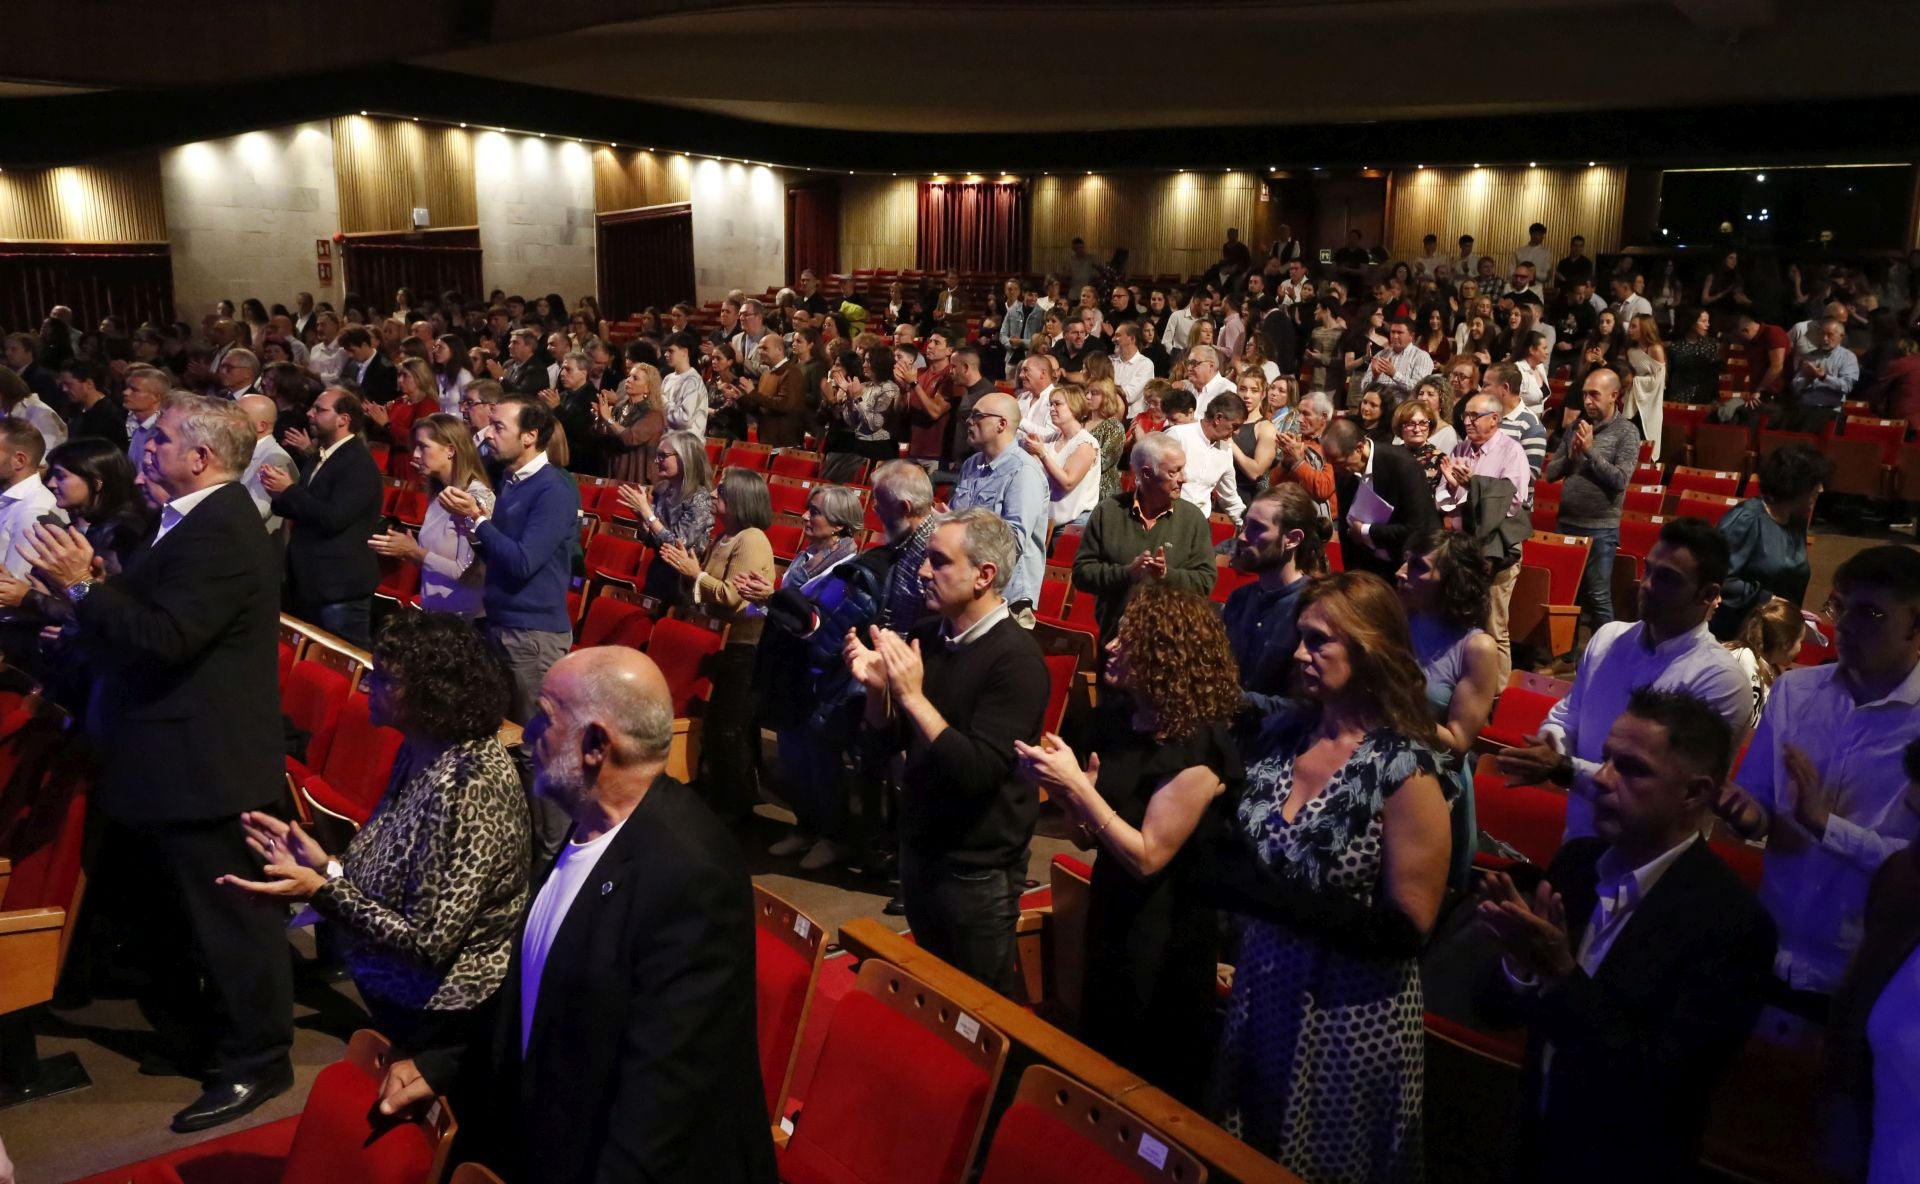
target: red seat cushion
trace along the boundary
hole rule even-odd
[[[987,1099],[987,1073],[933,1033],[865,992],[855,990],[837,1005],[793,1138],[779,1156],[779,1178],[786,1184],[945,1184],[960,1177]]]
[[[379,1082],[355,1066],[342,1062],[322,1069],[305,1104],[280,1180],[282,1184],[335,1184],[350,1180],[360,1184],[424,1184],[432,1165],[434,1149],[423,1130],[414,1122],[391,1126],[376,1134],[367,1119],[379,1095]]]
[[[241,1130],[77,1180],[72,1184],[278,1184],[300,1120],[299,1116],[293,1116]]]
[[[1140,1184],[1141,1177],[1100,1144],[1033,1105],[1019,1101],[1005,1112],[995,1130],[980,1184]],[[1129,1153],[1121,1146],[1119,1154]]]
[[[1491,719],[1480,735],[1490,742],[1509,747],[1521,747],[1527,737],[1537,733],[1557,699],[1552,696],[1520,687],[1510,687],[1501,692]]]
[[[1560,845],[1565,826],[1567,795],[1556,790],[1534,785],[1508,785],[1489,759],[1479,763],[1473,786],[1476,821],[1480,830],[1520,851],[1527,861],[1541,868],[1547,867]]]

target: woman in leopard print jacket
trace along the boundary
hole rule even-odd
[[[231,882],[262,895],[306,901],[337,928],[351,975],[378,1028],[404,1050],[458,1038],[467,1017],[497,989],[506,975],[518,921],[526,903],[530,846],[528,803],[514,765],[496,737],[507,703],[504,679],[470,624],[455,616],[405,613],[389,623],[376,642],[369,686],[373,722],[399,728],[406,736],[386,793],[337,862],[298,827],[258,813],[243,816],[250,843],[266,863],[267,883]]]

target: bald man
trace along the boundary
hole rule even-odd
[[[1563,483],[1556,531],[1592,539],[1579,595],[1584,614],[1594,629],[1613,620],[1611,582],[1625,492],[1638,464],[1641,434],[1621,408],[1622,382],[1612,369],[1596,367],[1583,378],[1581,417],[1565,429],[1555,450],[1542,469],[1543,480]]]
[[[287,472],[297,472],[296,467],[290,455],[273,437],[279,409],[272,398],[256,393],[243,396],[237,401],[255,435],[252,458],[242,480],[261,515],[267,533],[278,537],[283,520],[271,510],[272,497],[260,479],[262,467],[270,465]]]
[[[967,418],[967,439],[975,451],[962,465],[958,481],[948,501],[953,511],[979,506],[990,510],[1013,528],[1017,549],[1016,564],[1003,593],[1014,618],[1029,629],[1044,573],[1050,492],[1047,476],[1037,460],[1015,444],[1021,423],[1021,405],[1010,396],[998,392],[980,398]]]
[[[737,846],[696,793],[665,774],[674,714],[667,682],[648,656],[626,647],[600,647],[571,653],[548,671],[524,735],[536,769],[535,791],[563,808],[573,821],[570,839],[550,868],[543,868],[513,963],[473,1046],[432,1050],[391,1066],[382,1087],[381,1110],[393,1114],[462,1083],[464,1127],[481,1144],[470,1153],[511,1180],[571,1184],[614,1179],[735,1184],[774,1184],[775,1173],[756,1038],[753,897]]]

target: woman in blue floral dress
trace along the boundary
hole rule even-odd
[[[1216,1076],[1216,1107],[1228,1129],[1313,1184],[1377,1184],[1422,1178],[1423,1009],[1417,954],[1442,904],[1450,850],[1448,803],[1428,739],[1434,729],[1403,608],[1384,580],[1348,572],[1314,583],[1301,595],[1299,660],[1305,697],[1267,719],[1245,754],[1245,787],[1210,840],[1204,875],[1224,906],[1247,916]]]

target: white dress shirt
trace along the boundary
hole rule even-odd
[[[1436,254],[1420,256],[1414,262],[1415,273],[1419,276],[1431,277],[1435,276],[1438,266],[1451,263],[1447,256]]]
[[[221,482],[190,494],[171,499],[162,507],[160,519],[154,541],[156,545],[196,507],[215,491],[230,482]]]
[[[1611,622],[1595,632],[1581,656],[1571,692],[1552,707],[1540,732],[1546,743],[1572,758],[1575,776],[1569,795],[1565,839],[1594,835],[1592,803],[1593,780],[1602,764],[1602,747],[1612,723],[1624,713],[1633,690],[1642,686],[1686,692],[1704,700],[1724,719],[1737,738],[1745,733],[1752,711],[1751,688],[1736,659],[1711,636],[1705,621],[1692,631],[1650,647],[1645,623]]]
[[[36,520],[44,514],[51,513],[65,522],[66,514],[56,508],[53,493],[38,474],[24,476],[0,495],[0,553],[6,570],[17,577],[26,578],[30,570],[30,563],[17,552],[17,544],[27,539]]]
[[[1534,245],[1529,243],[1518,248],[1515,252],[1515,264],[1528,263],[1533,265],[1537,282],[1553,274],[1553,261],[1551,249],[1546,244]]]
[[[1222,394],[1237,395],[1238,388],[1236,381],[1223,374],[1218,374],[1203,387],[1195,391],[1196,399],[1196,415],[1204,417],[1207,413],[1207,407],[1212,400]]]
[[[268,465],[276,466],[297,477],[299,471],[291,457],[270,435],[257,438],[249,465],[241,479],[261,515],[267,534],[277,534],[283,520],[271,511],[272,495],[266,490],[261,478],[261,470]]]
[[[1860,942],[1869,880],[1885,859],[1920,837],[1920,817],[1906,801],[1902,750],[1920,731],[1920,664],[1886,697],[1859,705],[1836,664],[1787,671],[1774,682],[1736,782],[1773,815],[1772,830],[1790,829],[1793,834],[1769,839],[1759,898],[1779,927],[1775,973],[1793,988],[1832,993]],[[1789,743],[1809,756],[1825,788],[1836,795],[1822,837],[1815,842],[1778,803],[1787,779],[1784,750]]]
[[[1616,313],[1617,323],[1623,326],[1632,317],[1642,315],[1652,316],[1652,306],[1644,296],[1631,292],[1618,306]]]
[[[1048,403],[1054,387],[1050,384],[1039,393],[1022,392],[1017,400],[1020,411],[1020,421],[1015,430],[1032,436],[1044,444],[1054,444],[1059,438],[1059,429],[1052,423]]]
[[[1143,392],[1145,385],[1155,377],[1153,362],[1137,349],[1132,359],[1124,359],[1117,350],[1110,358],[1115,386],[1124,396],[1126,403],[1126,415],[1129,420],[1145,411]]]
[[[1170,314],[1161,343],[1171,353],[1186,349],[1195,318],[1188,308],[1180,308]]]
[[[1920,1127],[1912,1119],[1920,1110],[1920,949],[1915,949],[1887,984],[1868,1015],[1867,1036],[1872,1052],[1872,1133],[1867,1184],[1907,1184],[1920,1179]]]
[[[33,392],[16,404],[10,414],[15,417],[24,419],[42,435],[46,450],[50,451],[66,441],[68,428],[58,415]]]
[[[1216,497],[1222,510],[1237,524],[1243,519],[1244,507],[1238,493],[1230,439],[1218,441],[1208,440],[1202,421],[1167,427],[1166,434],[1181,444],[1186,456],[1185,475],[1181,497],[1207,514],[1213,513]]]

